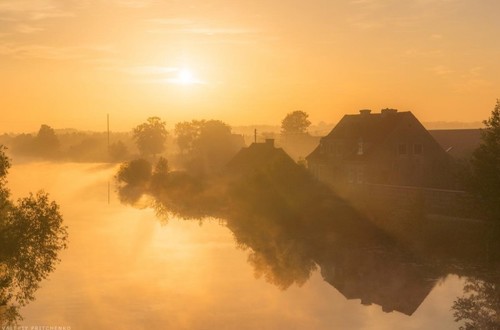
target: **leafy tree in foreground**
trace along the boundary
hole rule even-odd
[[[495,107],[488,119],[484,121],[486,128],[482,130],[482,141],[480,145],[474,152],[471,162],[472,175],[469,181],[469,187],[472,193],[476,195],[485,208],[487,213],[494,220],[500,224],[500,100],[497,100]]]
[[[282,121],[281,126],[281,130],[282,134],[286,135],[301,134],[306,134],[307,130],[311,123],[308,119],[308,115],[306,112],[297,110],[286,115],[286,116]]]
[[[134,128],[133,133],[133,137],[137,145],[139,150],[142,154],[146,156],[159,154],[165,150],[165,146],[166,140],[168,133],[166,129],[166,124],[158,117],[149,117],[145,123],[141,124]]]
[[[18,311],[20,307],[24,306],[35,298],[35,292],[39,287],[39,283],[44,279],[54,270],[55,264],[59,261],[58,254],[60,250],[66,248],[67,236],[67,230],[63,223],[63,219],[59,211],[59,206],[54,202],[49,200],[48,195],[42,192],[31,194],[27,197],[19,199],[16,203],[10,200],[10,193],[6,186],[6,177],[10,163],[4,152],[4,147],[0,145],[0,325],[14,323],[21,318]]]
[[[464,289],[464,296],[454,301],[452,309],[455,322],[463,321],[464,325],[459,327],[462,330],[482,329],[487,330],[500,329],[500,289],[498,283],[494,283],[473,279],[468,279],[465,284]]]

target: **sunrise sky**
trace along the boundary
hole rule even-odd
[[[299,109],[309,113],[311,121],[335,122],[345,113],[353,113],[362,108],[378,109],[389,107],[413,111],[421,121],[479,121],[487,118],[500,94],[500,18],[500,0],[327,0],[316,1],[142,0],[0,0],[0,132],[36,131],[42,122],[56,128],[104,130],[107,112],[111,117],[114,130],[127,130],[154,114],[160,116],[171,126],[182,120],[209,118],[220,119],[232,125],[253,124],[278,124],[287,113]]]

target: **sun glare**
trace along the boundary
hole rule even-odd
[[[180,69],[178,72],[177,76],[177,80],[179,84],[188,85],[196,83],[196,79],[194,77],[192,73],[189,69]]]

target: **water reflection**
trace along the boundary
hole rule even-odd
[[[164,222],[172,214],[187,219],[221,218],[231,231],[238,246],[248,251],[248,262],[253,266],[255,274],[282,289],[305,283],[318,266],[324,279],[348,299],[360,299],[362,304],[377,304],[386,312],[398,311],[410,316],[414,313],[439,281],[449,274],[471,277],[471,281],[481,281],[497,289],[498,285],[486,274],[498,274],[498,259],[491,241],[483,239],[487,229],[478,230],[474,224],[434,223],[418,218],[421,214],[394,213],[390,216],[383,212],[371,214],[370,220],[331,192],[328,188],[312,179],[302,168],[285,162],[267,161],[258,166],[233,168],[228,175],[216,177],[195,177],[186,172],[170,172],[140,187],[131,185],[121,187],[119,191],[122,201],[137,202],[144,193],[153,197],[153,206]],[[467,310],[472,304],[468,298],[457,298],[454,308],[456,321],[464,321],[476,312]],[[498,315],[499,305],[490,305],[494,315]],[[493,322],[498,327],[498,316]],[[467,242],[460,246],[456,242]]]
[[[58,252],[66,247],[67,235],[66,229],[62,224],[63,220],[57,204],[49,199],[47,194],[42,192],[30,195],[15,202],[10,201],[10,192],[6,187],[6,178],[8,169],[10,165],[9,161],[5,156],[2,149],[0,149],[0,296],[0,325],[13,324],[22,318],[19,309],[35,299],[35,293],[40,286],[40,282],[52,272],[58,260]]]

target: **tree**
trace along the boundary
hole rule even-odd
[[[205,121],[204,120],[198,121],[200,120],[193,120],[190,122],[181,122],[176,124],[175,128],[175,132],[177,144],[180,150],[181,154],[186,154],[192,151],[193,147],[193,143],[197,140],[200,134],[201,127],[204,125]]]
[[[152,175],[152,166],[150,162],[146,160],[141,158],[142,159],[131,160],[133,161],[123,163],[117,173],[116,178],[119,183],[123,183],[127,185],[137,186],[138,185],[147,185]]]
[[[311,123],[308,119],[308,114],[303,111],[297,110],[286,115],[286,116],[282,121],[281,126],[281,130],[282,134],[286,135],[299,134],[306,134],[307,130]]]
[[[453,315],[456,322],[464,321],[464,326],[459,327],[461,330],[484,329],[500,329],[500,288],[497,283],[484,281],[475,279],[468,279],[465,284],[464,289],[465,295],[457,299],[453,304]]]
[[[151,155],[155,156],[155,155],[164,151],[165,147],[166,140],[168,133],[166,129],[166,124],[158,117],[149,117],[145,123],[141,124],[134,128],[133,133],[133,137],[137,145],[139,150],[142,154],[146,156]]]
[[[19,199],[16,203],[10,200],[10,193],[6,186],[6,176],[11,163],[4,153],[5,148],[0,145],[0,308],[0,326],[4,320],[9,324],[14,323],[21,318],[18,310],[29,302],[35,299],[34,294],[39,287],[39,283],[53,271],[58,260],[58,252],[67,247],[67,229],[63,224],[63,218],[59,211],[59,207],[55,202],[50,201],[46,193],[40,192],[35,195],[31,194],[27,197]]]
[[[109,154],[112,160],[115,161],[120,161],[126,159],[128,155],[128,150],[125,144],[120,140],[109,146]]]
[[[500,100],[497,100],[496,105],[489,118],[484,121],[486,128],[482,130],[481,143],[479,147],[474,151],[471,163],[471,176],[468,183],[470,191],[479,198],[480,203],[482,203],[486,211],[491,218],[497,220],[496,222],[500,224]]]
[[[177,138],[177,143],[181,152],[181,158],[187,168],[192,171],[211,172],[220,170],[239,150],[242,146],[231,132],[231,127],[220,120],[192,120],[194,121],[178,123],[175,130]]]
[[[55,156],[59,153],[60,144],[59,140],[55,133],[54,129],[47,125],[43,124],[40,128],[36,137],[36,149],[40,156],[44,157],[45,156],[52,157],[50,156]]]

